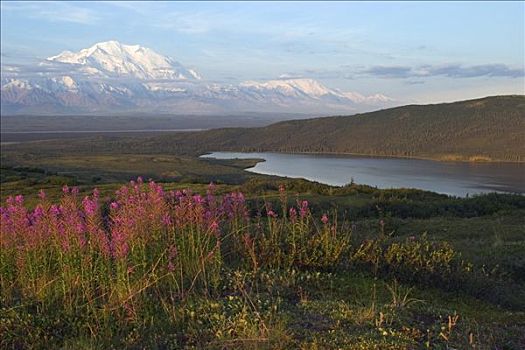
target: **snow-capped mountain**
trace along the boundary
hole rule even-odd
[[[186,68],[170,57],[161,55],[150,49],[137,45],[125,45],[115,41],[108,41],[95,44],[89,48],[81,50],[77,52],[65,51],[58,55],[47,58],[46,63],[61,63],[74,65],[82,71],[89,74],[96,74],[107,77],[132,77],[145,80],[153,79],[187,80],[189,79],[200,80],[201,76],[194,70]]]
[[[112,40],[96,44],[78,52],[65,51],[40,63],[38,73],[24,74],[19,68],[3,67],[1,83],[2,113],[107,113],[133,111],[173,113],[225,113],[250,111],[315,113],[319,114],[360,112],[390,106],[395,102],[388,97],[380,94],[370,96],[328,88],[316,80],[304,78],[296,79],[280,79],[265,81],[248,81],[237,84],[223,84],[207,82],[194,70],[185,67],[173,59],[138,45],[125,45]]]
[[[241,87],[263,92],[278,92],[287,96],[317,98],[328,95],[333,94],[333,91],[327,88],[320,83],[312,79],[281,79],[277,80],[272,80],[264,82],[248,81],[240,84]]]
[[[377,94],[369,96],[364,96],[355,92],[343,92],[337,89],[332,89],[328,88],[316,80],[303,78],[298,79],[284,79],[272,80],[264,82],[248,81],[240,84],[241,87],[251,89],[265,94],[272,93],[278,93],[284,96],[313,99],[329,99],[342,102],[348,100],[354,103],[386,103],[394,100],[381,94]]]

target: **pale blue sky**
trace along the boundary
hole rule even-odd
[[[276,78],[284,74],[318,79],[328,86],[367,94],[381,93],[406,101],[430,102],[468,98],[497,94],[524,93],[525,19],[525,2],[243,2],[11,2],[1,1],[1,48],[3,64],[32,64],[64,50],[78,51],[100,41],[117,40],[126,44],[139,44],[175,58],[183,64],[197,69],[208,80],[233,83],[250,79],[259,80]]]

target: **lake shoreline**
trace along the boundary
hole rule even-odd
[[[412,188],[444,194],[463,197],[471,194],[496,192],[524,194],[525,190],[518,179],[525,168],[522,163],[502,162],[441,162],[431,159],[425,159],[376,156],[303,152],[292,153],[284,152],[209,152],[198,156],[202,159],[248,159],[254,162],[254,166],[244,168],[244,170],[251,173],[292,178],[300,178],[333,186],[343,186],[353,181],[370,186],[384,189],[389,188]]]
[[[460,163],[483,164],[499,163],[520,164],[525,164],[525,161],[516,161],[492,159],[490,160],[481,160],[459,159],[448,159],[428,157],[418,156],[387,155],[374,155],[363,153],[333,152],[298,152],[288,151],[284,152],[278,151],[253,151],[247,152],[241,151],[221,150],[216,151],[206,152],[198,156],[200,157],[218,152],[227,152],[250,153],[269,153],[284,154],[299,155],[342,156],[342,157],[347,156],[368,158],[387,159],[408,159],[423,160],[447,163]]]

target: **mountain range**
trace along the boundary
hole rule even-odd
[[[207,81],[196,69],[186,67],[174,59],[139,45],[125,45],[115,41],[100,42],[77,52],[66,51],[41,61],[37,67],[2,66],[1,88],[2,114],[49,114],[139,112],[169,113],[173,114],[190,113],[204,114],[245,112],[250,111],[311,113],[338,113],[361,112],[396,105],[396,101],[389,97],[379,94],[368,96],[355,92],[347,92],[327,87],[315,80],[306,78],[291,79],[286,78],[264,81],[247,81],[236,84],[226,84]]]

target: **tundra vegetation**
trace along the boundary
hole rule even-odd
[[[361,349],[521,349],[525,341],[524,196],[507,194],[491,194],[461,199],[415,190],[381,190],[353,184],[338,188],[297,180],[253,178],[237,185],[213,184],[156,183],[139,178],[124,185],[115,183],[85,184],[71,177],[47,174],[39,169],[3,168],[0,249],[0,346],[6,349],[46,348],[146,348],[169,349],[189,348],[310,349],[328,348]],[[41,187],[46,190],[16,196],[16,190]]]

